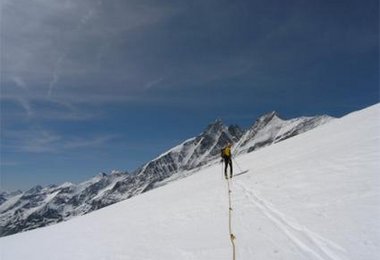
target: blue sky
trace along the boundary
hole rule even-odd
[[[263,113],[276,110],[285,118],[307,115],[329,114],[337,117],[379,102],[379,4],[377,0],[317,1],[263,1],[212,1],[80,0],[3,0],[1,9],[1,190],[25,189],[34,185],[83,181],[102,171],[109,172],[114,169],[131,171],[174,145],[201,132],[210,121],[220,118],[228,124],[234,123],[247,128]]]

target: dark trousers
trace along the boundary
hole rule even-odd
[[[230,167],[230,178],[232,178],[233,172],[232,161],[231,157],[226,157],[224,158],[225,170],[225,176],[227,179],[227,170],[229,164]]]

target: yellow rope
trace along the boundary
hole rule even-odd
[[[228,192],[229,204],[229,232],[230,240],[232,245],[233,253],[233,260],[235,260],[235,243],[234,241],[236,238],[232,231],[232,211],[231,194],[232,192],[230,186],[230,179],[227,179]]]

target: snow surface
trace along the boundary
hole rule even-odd
[[[249,260],[254,259],[334,259],[380,259],[380,160],[380,104],[354,113],[302,134],[265,148],[236,158],[235,169],[250,170],[243,174],[237,173],[232,181],[233,229],[236,237],[237,259]],[[138,196],[66,222],[6,237],[0,238],[0,260],[79,259],[122,260],[177,260],[181,259],[212,260],[232,259],[232,251],[228,233],[228,201],[226,183],[222,176],[221,164],[205,168],[192,175]]]

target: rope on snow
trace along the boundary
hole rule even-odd
[[[229,207],[229,232],[230,240],[232,245],[233,255],[233,260],[235,260],[235,250],[236,252],[235,245],[235,240],[236,238],[232,231],[232,204],[231,200],[232,192],[230,186],[230,178],[227,178],[228,195]]]

